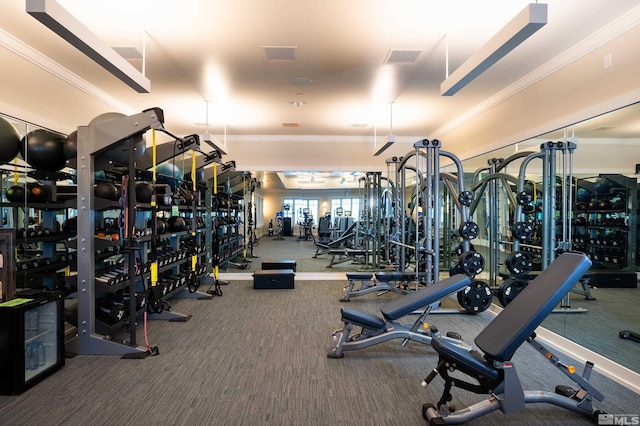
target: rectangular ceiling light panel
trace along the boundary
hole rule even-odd
[[[297,46],[263,46],[262,49],[263,49],[264,57],[266,62],[297,62],[298,58],[298,50]]]
[[[94,61],[139,93],[150,93],[150,81],[141,73],[114,50],[100,39],[65,9],[54,0],[26,0],[26,11],[32,16]]]
[[[547,4],[536,3],[529,5],[495,35],[447,78],[441,85],[441,96],[450,96],[456,93],[518,46],[547,23]]]

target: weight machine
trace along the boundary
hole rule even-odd
[[[440,280],[440,262],[441,240],[440,229],[442,225],[440,180],[444,179],[448,192],[456,195],[451,197],[459,212],[460,224],[457,231],[463,239],[457,273],[463,273],[472,278],[484,270],[484,259],[481,254],[471,249],[471,240],[477,237],[479,230],[478,225],[469,219],[469,207],[473,201],[473,193],[465,190],[462,165],[459,159],[451,153],[441,150],[441,143],[438,139],[431,140],[423,139],[414,144],[415,150],[400,158],[392,157],[387,163],[396,165],[396,206],[409,206],[409,213],[403,208],[396,209],[399,230],[389,242],[397,247],[398,266],[407,264],[407,249],[412,249],[414,253],[415,283],[422,281],[428,286]],[[458,300],[465,310],[479,312],[488,308],[492,300],[492,294],[487,284],[479,280],[474,280],[458,295]],[[406,170],[414,170],[416,176],[414,200],[406,205],[407,182]],[[458,178],[452,175],[440,173],[440,161],[441,157],[451,160],[456,168]],[[413,219],[414,215],[415,210],[415,231],[413,245],[409,242],[408,218]],[[414,169],[406,163],[414,156],[416,165]]]
[[[526,172],[532,161],[538,159],[542,159],[541,205],[539,226],[540,234],[540,251],[541,269],[545,270],[561,252],[571,251],[572,247],[571,234],[573,201],[573,153],[577,146],[573,141],[563,141],[555,142],[549,141],[540,145],[540,152],[531,154],[525,157],[520,166],[516,197],[516,211],[511,229],[513,249],[511,256],[521,256],[520,246],[531,240],[534,234],[534,225],[525,218],[525,206],[529,206],[532,202],[532,196],[525,191],[525,182]],[[501,287],[499,293],[506,302],[513,300],[526,285],[505,282]],[[570,292],[561,301],[561,308],[553,311],[564,313],[584,313],[587,309],[570,307]],[[581,293],[588,291],[588,287],[584,284]],[[560,217],[555,217],[557,211]],[[557,175],[560,168],[560,176]],[[508,297],[503,296],[508,293]]]

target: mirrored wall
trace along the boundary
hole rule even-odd
[[[640,162],[640,103],[624,108],[464,161],[465,177],[481,199],[472,218],[480,225],[481,233],[473,243],[489,262],[498,265],[496,270],[486,270],[481,278],[489,281],[499,297],[494,298],[495,303],[509,302],[506,290],[512,296],[529,283],[544,266],[545,247],[552,245],[557,248],[585,252],[592,259],[593,267],[551,316],[544,321],[545,327],[636,372],[640,372],[639,342],[633,339],[634,333],[640,333],[640,291],[637,287],[637,273],[640,269],[638,234],[638,176],[636,171]],[[514,253],[523,252],[534,261],[532,271],[526,274],[513,274]],[[533,224],[532,236],[522,239],[514,237],[513,226],[520,221]],[[508,197],[509,190],[515,195],[523,190],[529,198],[524,206]],[[543,152],[551,146],[564,148],[554,149],[554,162],[550,165]],[[544,197],[544,188],[554,191],[553,197]],[[497,204],[490,208],[490,197],[497,197]],[[489,178],[493,184],[482,187],[481,183]],[[554,181],[544,183],[545,177]]]

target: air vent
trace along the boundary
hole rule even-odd
[[[266,62],[297,62],[298,58],[298,50],[297,46],[262,46],[264,57]]]
[[[591,130],[595,132],[601,131],[605,131],[617,128],[617,126],[602,126],[598,127]]]
[[[389,52],[383,63],[386,64],[414,64],[418,57],[422,51],[420,50],[405,50],[393,49],[389,51]]]
[[[129,46],[120,46],[118,47],[113,47],[113,50],[125,59],[134,60],[142,60],[142,54],[135,47]]]
[[[289,128],[296,128],[300,126],[300,123],[298,122],[283,122],[282,125],[282,127]]]
[[[351,128],[356,129],[368,128],[369,126],[369,124],[367,123],[352,123],[348,126]]]

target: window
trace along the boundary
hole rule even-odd
[[[283,211],[283,217],[291,217],[293,223],[299,223],[305,220],[305,215],[312,218],[317,223],[319,211],[319,199],[283,199],[283,205],[290,205],[290,211]]]
[[[361,212],[361,198],[335,198],[331,200],[331,215],[332,219],[339,217],[343,217],[348,216],[352,217],[356,220],[358,220],[360,216]]]

